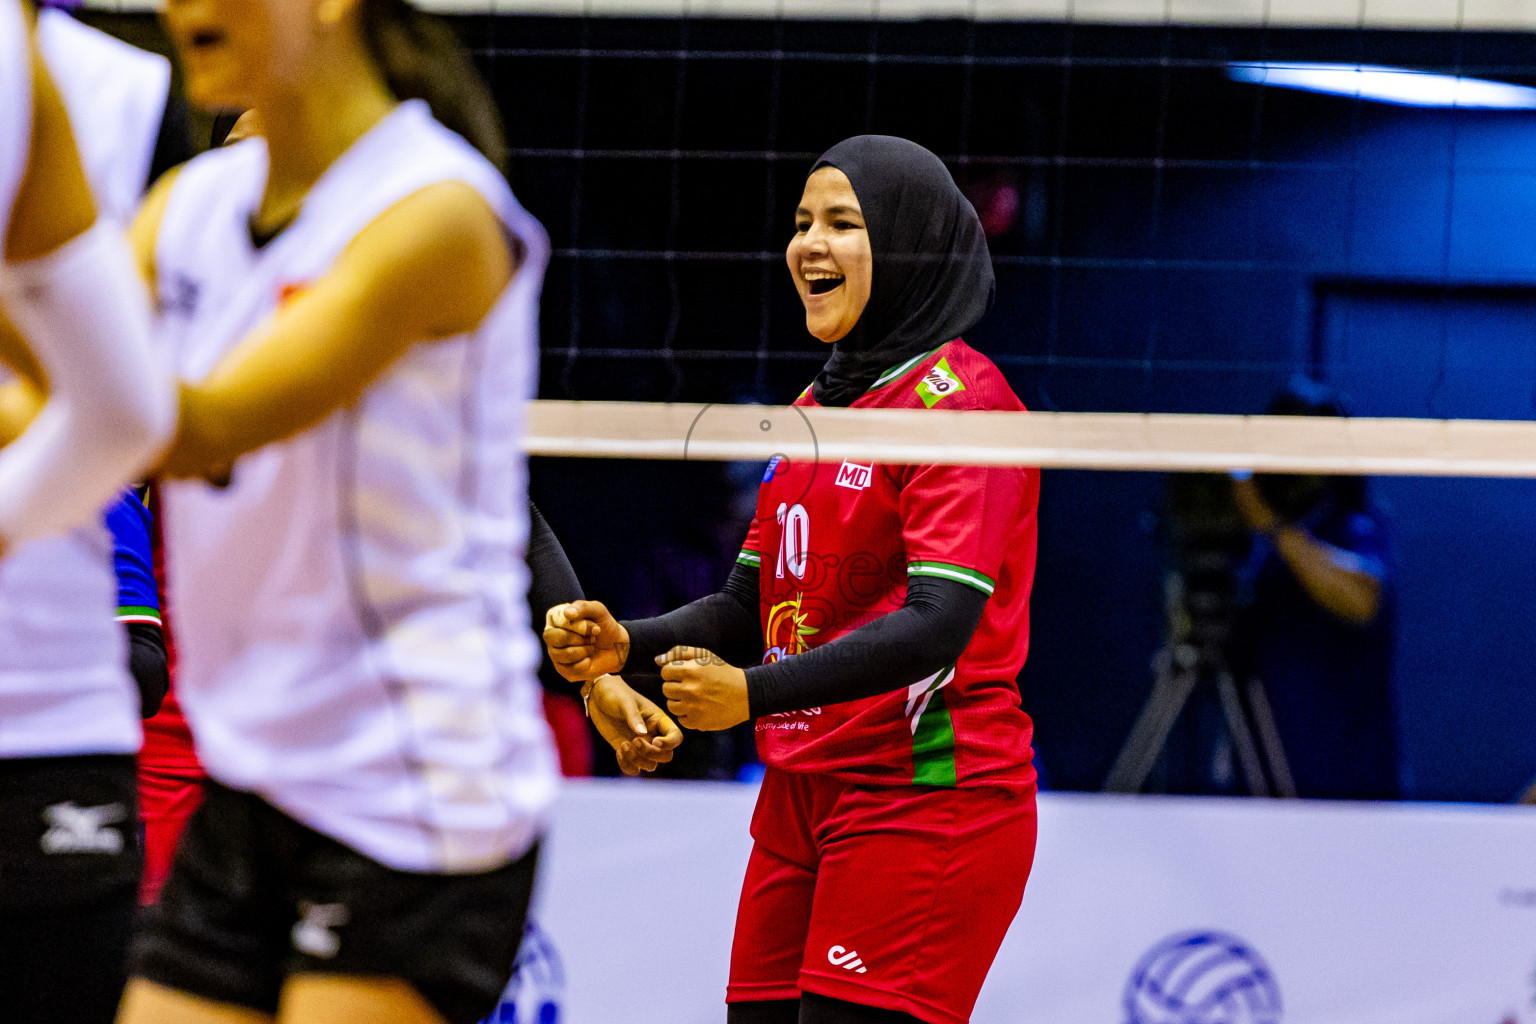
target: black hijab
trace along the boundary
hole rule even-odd
[[[850,333],[834,344],[832,355],[813,383],[813,396],[819,405],[846,407],[862,395],[884,371],[961,336],[981,319],[993,301],[995,281],[984,233],[975,211],[937,156],[911,141],[889,136],[866,135],[849,138],[823,153],[811,170],[832,166],[847,175],[862,209],[873,257],[871,294],[867,305]]]

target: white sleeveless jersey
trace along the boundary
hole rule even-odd
[[[37,44],[66,105],[80,157],[100,209],[116,222],[126,226],[135,214],[147,182],[171,84],[170,62],[83,24],[61,11],[49,9],[38,13]]]
[[[92,526],[26,543],[0,561],[0,759],[102,753],[135,753],[142,743],[138,693],[127,667],[127,649],[122,626],[115,620],[117,589],[112,567],[112,539],[104,526]]]
[[[161,333],[180,376],[202,380],[239,341],[290,296],[326,273],[347,244],[385,209],[428,185],[456,179],[474,187],[528,251],[522,268],[477,331],[409,349],[355,404],[301,434],[240,458],[227,489],[181,480],[161,490],[171,608],[177,627],[178,692],[209,774],[226,785],[255,792],[297,819],[394,868],[462,873],[494,867],[524,852],[540,829],[556,788],[555,759],[534,673],[539,653],[528,625],[526,465],[520,442],[536,357],[538,304],[549,242],[488,162],[414,100],[398,107],[333,164],[311,190],[297,219],[263,249],[254,250],[247,225],[262,196],[267,168],[265,142],[254,139],[198,157],[185,167],[172,188],[156,246]]]
[[[137,693],[126,668],[127,654],[121,628],[115,621],[116,586],[112,568],[112,544],[104,525],[26,543],[0,561],[0,758],[136,752],[141,742]],[[0,239],[4,236],[30,149],[32,85],[25,23],[16,0],[0,0]]]

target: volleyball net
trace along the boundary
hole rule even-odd
[[[779,0],[511,0],[458,22],[506,111],[516,190],[550,227],[557,247],[546,292],[541,390],[529,449],[533,454],[761,461],[776,453],[830,460],[1013,462],[1051,467],[1162,471],[1235,469],[1377,475],[1531,476],[1536,360],[1509,351],[1536,338],[1502,339],[1501,354],[1478,353],[1486,322],[1536,313],[1536,276],[1495,260],[1468,259],[1456,237],[1491,221],[1475,193],[1493,171],[1523,173],[1533,161],[1467,139],[1531,98],[1517,88],[1536,76],[1518,41],[1536,23],[1526,6],[1510,3],[1363,2],[1359,3],[1006,0],[873,0],[832,5]],[[826,354],[806,333],[781,250],[806,167],[832,141],[863,130],[907,135],[940,152],[984,219],[998,277],[998,304],[969,339],[998,364],[1035,414],[1024,416],[786,411]],[[1379,155],[1404,152],[1400,136],[1421,125],[1413,187],[1430,196],[1410,258],[1382,259],[1384,239],[1370,236],[1386,193]],[[1332,421],[1251,417],[1297,373],[1332,383],[1361,417]],[[1419,95],[1379,97],[1365,80],[1279,89],[1285,67],[1383,69],[1422,88]],[[1467,82],[1512,84],[1518,92],[1473,110]],[[1412,337],[1392,333],[1406,317]]]
[[[1500,401],[1475,401],[1476,318],[1536,315],[1536,261],[1524,256],[1524,178],[1536,171],[1519,124],[1536,100],[1536,62],[1527,45],[1536,12],[1518,0],[423,0],[455,23],[504,111],[515,191],[549,229],[555,247],[542,305],[542,399],[785,403],[802,390],[826,355],[808,334],[782,256],[805,171],[827,146],[862,131],[904,135],[941,154],[984,221],[998,279],[997,305],[967,340],[997,363],[1031,410],[1078,413],[1258,413],[1288,377],[1300,373],[1334,384],[1358,416],[1517,419],[1536,414],[1536,357],[1504,353]],[[98,0],[94,9],[131,18],[146,0]],[[1406,314],[1416,336],[1393,349],[1382,340]]]
[[[1509,287],[1498,302],[1526,303],[1524,268],[1464,258],[1464,222],[1487,214],[1488,174],[1528,170],[1530,160],[1473,136],[1500,113],[1385,103],[1355,82],[1339,94],[1254,82],[1255,67],[1279,79],[1283,65],[1385,68],[1432,86],[1477,80],[1511,85],[1536,80],[1536,67],[1520,45],[1523,7],[1468,3],[1196,3],[902,2],[830,4],[615,2],[510,4],[458,21],[506,113],[516,191],[550,228],[556,251],[546,287],[541,395],[549,398],[783,403],[802,389],[825,355],[803,329],[803,315],[783,264],[783,248],[806,169],[829,144],[862,131],[904,135],[941,154],[984,220],[998,278],[997,306],[967,339],[999,365],[1030,408],[1062,412],[1257,413],[1287,376],[1304,372],[1354,393],[1365,352],[1351,336],[1381,327],[1373,305],[1388,281],[1443,334],[1415,347],[1436,357],[1398,374],[1390,402],[1366,397],[1354,411],[1371,415],[1504,418],[1530,413],[1458,405],[1455,306],[1468,287]],[[1383,179],[1406,160],[1419,215],[1395,226]],[[1415,118],[1430,122],[1430,134],[1405,147],[1402,129]]]
[[[1242,470],[1365,475],[1394,532],[1395,681],[1404,731],[1403,788],[1409,796],[1507,799],[1531,778],[1527,736],[1536,713],[1521,677],[1530,652],[1517,625],[1536,615],[1536,564],[1520,510],[1536,506],[1534,483],[1536,465],[1536,255],[1527,257],[1536,150],[1527,122],[1536,70],[1529,6],[1492,0],[1353,2],[1290,0],[961,0],[760,0],[518,0],[457,20],[506,114],[514,190],[549,228],[556,248],[543,303],[541,400],[529,411],[531,453],[535,497],[558,529],[575,527],[572,556],[589,590],[645,614],[712,591],[740,541],[763,462],[775,454],[825,465],[934,461],[1045,466],[1030,659],[1021,685],[1054,786],[1093,789],[1102,785],[1148,693],[1151,655],[1166,638],[1164,590],[1172,512],[1165,472]],[[813,159],[840,139],[867,131],[907,136],[941,155],[982,218],[995,263],[997,302],[966,340],[998,365],[1031,414],[787,409],[824,361],[783,264],[793,210]],[[1342,419],[1257,416],[1294,375],[1329,384],[1354,416]]]
[[[765,462],[776,456],[819,464],[847,461],[900,464],[1009,465],[1106,470],[1212,472],[1235,470],[1301,474],[1500,477],[1536,478],[1536,423],[1499,421],[1152,414],[1095,414],[807,408],[709,404],[540,401],[531,405],[525,448],[531,456]]]
[[[1150,654],[1163,641],[1167,473],[1228,470],[1368,476],[1396,531],[1397,685],[1406,735],[1405,793],[1425,798],[1504,799],[1528,782],[1536,700],[1524,678],[1536,648],[1523,625],[1536,618],[1536,553],[1525,514],[1536,502],[1536,179],[1535,7],[1517,0],[446,0],[424,4],[451,18],[491,86],[506,121],[513,189],[550,232],[554,249],[542,306],[539,400],[528,410],[533,496],[565,543],[586,589],[631,617],[657,613],[714,590],[740,543],[764,461],[775,455],[838,467],[844,462],[1014,464],[1046,467],[1026,704],[1040,725],[1042,759],[1060,788],[1098,788],[1146,695]],[[838,140],[867,131],[905,136],[940,154],[981,217],[995,263],[997,303],[965,340],[997,364],[1030,414],[788,408],[825,361],[783,264],[794,209],[811,162]],[[1342,397],[1350,418],[1259,416],[1296,375],[1322,382]],[[126,0],[91,15],[150,37],[152,19]]]

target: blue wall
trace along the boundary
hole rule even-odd
[[[1449,113],[1335,101],[1334,132],[1307,133],[1276,164],[1246,173],[1167,173],[1155,249],[1160,263],[1137,272],[1118,266],[1086,271],[1066,287],[1076,335],[1061,348],[1105,357],[1187,361],[1191,370],[1082,367],[1041,371],[1031,400],[1067,408],[1256,413],[1291,370],[1313,371],[1340,387],[1357,415],[1526,418],[1536,413],[1536,117],[1528,113]],[[1536,771],[1536,481],[1385,479],[1372,484],[1396,535],[1399,611],[1395,667],[1405,796],[1427,799],[1508,800]],[[1156,482],[1140,475],[1048,473],[1037,622],[1041,642],[1029,678],[1042,723],[1043,760],[1067,784],[1089,787],[1114,750],[1103,738],[1053,749],[1053,735],[1083,737],[1091,720],[1123,737],[1135,704],[1115,681],[1132,673],[1149,683],[1146,661],[1158,637]],[[1104,196],[1100,218],[1077,234],[1078,253],[1086,258],[1135,251],[1146,222],[1123,196]],[[1086,693],[1052,694],[1052,679],[1072,678]],[[1368,294],[1348,295],[1349,281],[1371,282]]]

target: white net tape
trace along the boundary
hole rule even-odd
[[[1222,471],[1232,469],[1295,473],[1536,478],[1536,423],[1511,421],[1140,414],[957,412],[933,410],[861,410],[737,405],[536,401],[529,408],[526,450],[540,456],[766,461],[775,455],[836,466],[842,463],[1028,465],[1052,468],[1158,471]]]
[[[1536,3],[1531,0],[416,0],[419,6],[439,13],[624,17],[697,17],[887,20],[959,19],[1091,23],[1466,30],[1518,30],[1536,28]],[[150,11],[158,8],[161,0],[87,0],[87,6],[97,10]]]

